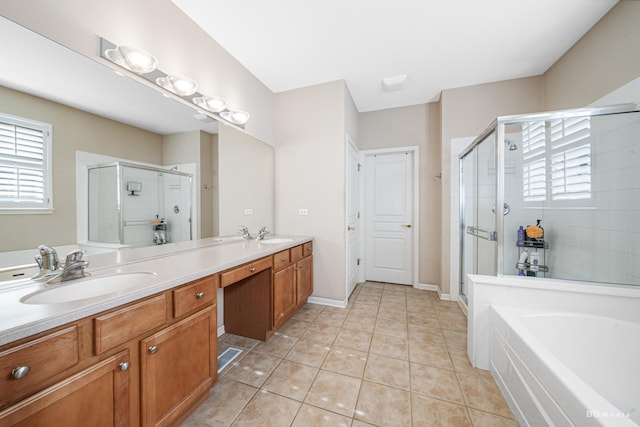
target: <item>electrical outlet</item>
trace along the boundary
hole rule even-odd
[[[300,208],[299,211],[299,215],[304,216],[308,215],[308,209],[304,208]]]
[[[245,215],[253,215],[253,209],[245,209],[244,212]]]

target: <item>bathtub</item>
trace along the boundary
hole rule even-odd
[[[601,316],[564,312],[548,312],[523,308],[492,306],[490,312],[490,369],[521,426],[640,426],[640,324]]]

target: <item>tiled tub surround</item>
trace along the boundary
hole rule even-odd
[[[0,283],[0,346],[53,328],[172,288],[180,285],[275,253],[291,247],[311,241],[312,237],[290,236],[269,236],[291,238],[290,242],[274,244],[263,244],[254,240],[243,241],[232,238],[227,241],[212,238],[151,247],[128,249],[91,256],[89,269],[93,278],[115,274],[131,272],[155,272],[156,277],[137,288],[89,299],[66,303],[34,305],[21,303],[20,299],[27,295],[42,289],[47,285],[26,280]],[[224,304],[220,295],[218,299],[219,316]]]
[[[220,374],[218,384],[212,388],[209,399],[182,425],[188,427],[225,426],[229,425],[362,427],[369,426],[518,426],[489,372],[471,367],[466,354],[466,318],[456,303],[439,300],[437,294],[404,286],[367,282],[358,286],[351,297],[347,308],[343,309],[307,304],[266,343],[226,334],[219,338],[219,353],[231,346],[244,349],[243,353]]]
[[[610,285],[543,279],[479,276],[470,275],[468,353],[473,366],[492,370],[520,421],[540,419],[542,410],[561,425],[566,424],[566,415],[577,425],[637,425],[637,396],[630,406],[626,399],[637,394],[640,371],[636,363],[639,352],[638,333],[640,329],[640,288],[635,286]],[[535,395],[545,396],[548,401],[531,406],[531,393],[525,391],[524,382]],[[513,375],[513,367],[522,373],[519,380]],[[609,405],[623,407],[610,411]],[[620,391],[611,394],[611,385]],[[554,406],[553,401],[559,402],[561,410]],[[574,322],[573,327],[567,327],[568,322]],[[621,398],[617,393],[622,393],[626,396]]]

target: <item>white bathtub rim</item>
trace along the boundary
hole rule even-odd
[[[565,387],[583,408],[614,414],[621,414],[626,413],[611,403],[578,376],[562,362],[540,341],[534,336],[520,320],[520,316],[542,315],[561,315],[584,316],[603,318],[602,316],[568,312],[536,310],[492,305],[490,310],[498,316],[510,327],[520,340],[534,355],[563,387]],[[618,426],[639,426],[629,417],[606,417],[597,420],[601,422],[609,419],[616,420]],[[575,413],[570,416],[586,416],[586,412],[580,415]],[[616,319],[616,321],[625,322],[622,320]],[[635,322],[626,322],[635,325]],[[546,391],[551,394],[551,389]]]
[[[551,291],[561,291],[573,293],[581,293],[612,296],[620,296],[640,299],[640,286],[609,283],[605,282],[591,282],[568,280],[549,278],[525,277],[506,275],[489,276],[485,275],[468,274],[469,279],[473,282],[494,285],[509,287],[514,286]]]

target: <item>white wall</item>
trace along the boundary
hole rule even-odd
[[[361,113],[358,118],[359,146],[362,150],[378,149],[396,147],[419,146],[419,177],[420,187],[419,202],[420,206],[419,231],[419,280],[421,284],[440,285],[440,255],[441,237],[439,231],[441,208],[441,181],[437,176],[440,172],[439,113],[438,104],[432,103]]]
[[[314,235],[314,297],[327,299],[334,303],[346,302],[345,270],[346,266],[345,221],[345,85],[342,80],[276,94],[275,108],[277,144],[275,148],[276,170],[275,176],[276,188],[276,215],[275,227],[278,234]],[[308,215],[301,217],[298,213],[300,208],[308,208]]]

